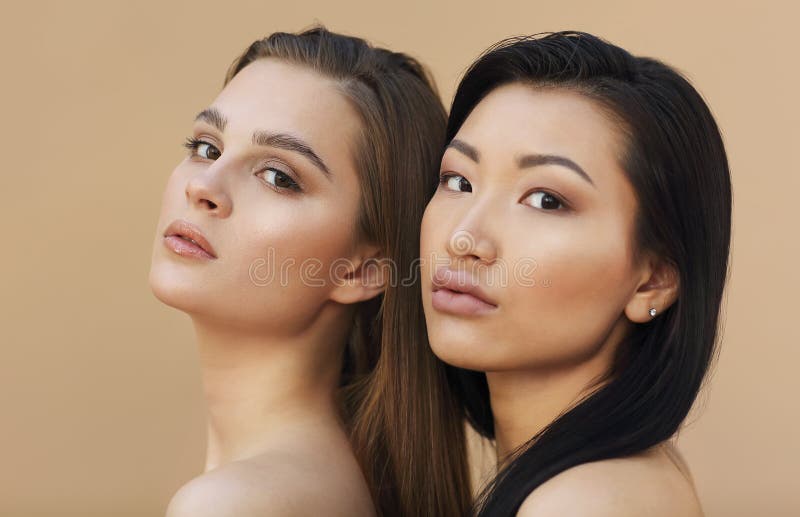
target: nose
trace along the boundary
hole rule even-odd
[[[494,262],[498,256],[498,246],[491,228],[492,217],[487,207],[476,204],[468,209],[458,221],[449,236],[447,247],[448,252],[452,258],[465,259],[488,263]]]
[[[189,205],[207,213],[219,217],[226,217],[232,212],[232,201],[225,187],[222,165],[219,160],[213,164],[189,179],[186,185],[185,192]]]

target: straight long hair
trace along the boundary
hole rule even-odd
[[[364,472],[379,514],[387,516],[459,516],[467,512],[470,502],[461,409],[448,388],[444,368],[429,350],[418,282],[408,282],[408,275],[414,275],[419,255],[419,232],[423,211],[436,186],[447,117],[431,76],[419,62],[408,55],[371,46],[364,39],[333,33],[319,26],[296,34],[278,32],[251,44],[230,66],[225,84],[252,61],[264,58],[276,58],[307,67],[333,80],[361,118],[362,126],[354,156],[362,188],[361,207],[357,230],[360,238],[380,246],[391,267],[387,290],[380,296],[359,305],[343,361],[341,395],[343,413],[351,435],[354,452]]]
[[[547,480],[578,464],[636,454],[672,436],[688,414],[716,353],[720,307],[728,271],[732,194],[728,164],[720,131],[703,98],[680,73],[657,59],[636,56],[591,34],[569,31],[506,39],[487,50],[468,70],[458,86],[448,121],[446,138],[449,143],[477,104],[493,89],[509,83],[522,83],[534,88],[566,89],[588,97],[614,121],[626,144],[621,166],[634,189],[638,203],[635,226],[636,254],[650,251],[673,264],[679,275],[679,295],[674,304],[652,321],[639,325],[623,340],[603,386],[565,412],[521,447],[481,494],[473,510],[481,516],[513,516],[529,494]],[[453,368],[454,388],[469,422],[482,435],[493,440],[495,432],[485,373]]]

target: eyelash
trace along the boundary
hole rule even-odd
[[[543,193],[555,199],[559,204],[561,208],[553,209],[538,209],[550,212],[566,211],[571,209],[570,205],[560,196],[548,190],[539,189],[527,192],[521,199],[526,199],[536,193]],[[454,177],[460,177],[467,181],[463,175],[452,173],[441,173],[439,179],[439,184],[440,188],[445,186],[450,179]],[[463,190],[458,192],[464,192]]]
[[[212,143],[191,137],[187,137],[183,145],[184,147],[190,151],[190,156],[198,156],[198,148],[202,145],[207,145],[212,148],[220,152]]]
[[[444,173],[440,175],[439,181],[439,185],[440,187],[444,187],[450,179],[456,177],[460,177],[462,178],[469,183],[468,180],[461,175],[453,173]],[[471,188],[471,183],[470,186]]]
[[[561,208],[551,209],[541,209],[549,212],[553,212],[566,211],[570,210],[570,206],[558,195],[548,190],[539,189],[537,190],[533,190],[525,194],[521,199],[526,199],[532,195],[537,193],[541,193],[551,197],[557,201]],[[537,209],[539,208],[528,205],[533,208]]]
[[[292,184],[287,187],[280,187],[264,180],[268,187],[280,193],[288,191],[297,192],[302,192],[303,190],[299,183],[292,178],[290,174],[275,167],[267,167],[259,172],[255,175],[260,175],[264,172],[273,172],[284,176]],[[198,156],[198,148],[202,145],[206,145],[220,152],[214,145],[209,142],[192,137],[187,137],[183,145],[186,148],[190,151],[190,157]]]
[[[267,186],[279,192],[291,191],[295,193],[299,193],[303,191],[302,187],[287,173],[277,168],[273,167],[268,167],[263,170],[256,175],[260,175],[262,172],[274,172],[277,174],[281,174],[291,182],[291,186],[285,187],[281,187],[269,183],[265,178],[264,182],[267,183]]]

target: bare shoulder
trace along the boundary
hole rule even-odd
[[[350,465],[338,469],[323,459],[319,461],[296,454],[279,454],[271,453],[252,460],[235,461],[205,473],[189,481],[175,493],[167,508],[166,517],[252,517],[326,515],[337,516],[356,516],[373,517],[374,511],[366,485],[359,477],[360,473],[348,472]]]
[[[662,446],[643,453],[630,457],[593,462],[573,467],[547,481],[528,496],[518,512],[518,517],[551,517],[567,515],[578,517],[632,517],[636,516],[667,517],[678,515],[689,517],[703,517],[703,512],[690,479],[676,467]]]

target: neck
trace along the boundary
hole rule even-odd
[[[619,342],[622,330],[618,327],[593,354],[581,362],[525,370],[501,372],[486,372],[490,401],[493,415],[498,464],[499,467],[514,454],[517,450],[596,388],[612,364],[615,347],[610,344]]]
[[[226,463],[254,456],[310,429],[342,428],[336,394],[340,377],[341,357],[348,327],[343,324],[333,331],[328,325],[324,333],[314,325],[303,335],[278,337],[234,329],[193,316],[200,359],[202,382],[208,417],[208,439],[205,472]]]

